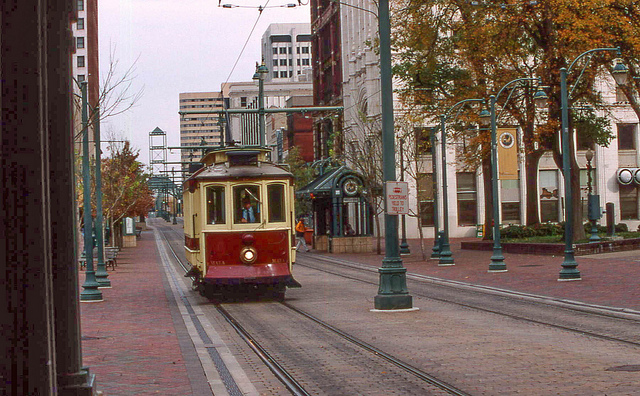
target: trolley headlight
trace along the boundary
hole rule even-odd
[[[255,249],[255,248],[248,246],[242,249],[240,253],[240,259],[243,263],[247,264],[251,264],[255,262],[257,257],[257,253]]]

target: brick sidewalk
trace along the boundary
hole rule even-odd
[[[449,267],[439,267],[437,259],[422,261],[419,240],[409,240],[411,255],[402,257],[403,263],[409,272],[446,279],[553,297],[573,300],[602,305],[640,310],[640,251],[632,251],[575,257],[583,279],[579,281],[558,282],[558,276],[564,256],[551,256],[516,254],[504,254],[508,272],[500,273],[487,273],[492,252],[468,250],[460,250],[460,239],[453,239],[450,245],[456,265]],[[341,257],[347,260],[381,267],[384,254],[384,247],[381,255],[372,254],[334,254],[329,256]],[[431,253],[433,239],[424,239],[428,258]]]
[[[106,395],[184,395],[193,394],[186,368],[189,363],[183,360],[176,328],[171,313],[171,301],[167,298],[153,232],[144,232],[136,248],[124,248],[119,254],[117,270],[108,272],[112,289],[101,289],[105,301],[97,303],[81,303],[81,313],[83,364],[96,374],[97,388]],[[80,286],[84,281],[84,272],[80,272]]]

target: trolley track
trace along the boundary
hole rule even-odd
[[[476,287],[458,282],[452,282],[421,276],[414,276],[408,275],[407,278],[420,287],[412,287],[412,295],[488,313],[494,314],[520,321],[549,327],[613,342],[640,347],[640,342],[637,331],[639,327],[630,330],[626,337],[607,334],[603,332],[610,330],[612,326],[602,325],[603,331],[596,331],[588,329],[530,317],[518,312],[507,312],[505,309],[497,309],[481,305],[476,298],[469,299],[473,302],[465,302],[463,298],[443,298],[438,291],[425,292],[427,281],[429,288],[435,287],[439,290],[448,289],[466,293],[492,297],[494,301],[499,300],[503,302],[510,300],[517,302],[520,306],[529,305],[547,306],[560,312],[568,312],[571,316],[590,317],[594,319],[600,318],[611,323],[623,324],[621,327],[640,326],[640,316],[632,312],[622,312],[618,310],[608,310],[604,307],[592,306],[585,304],[576,305],[545,300],[521,293],[480,287]],[[304,263],[297,262],[297,265],[332,275],[371,285],[377,285],[377,279],[364,279],[361,273],[369,273],[377,277],[377,269],[360,264],[341,261],[333,261],[327,258],[320,259],[305,255]],[[337,267],[337,269],[322,268],[309,262],[327,264]],[[347,274],[344,270],[345,265],[352,270],[355,274]],[[562,320],[570,320],[564,314]],[[525,296],[525,301],[519,300]],[[500,304],[502,308],[506,304]]]
[[[458,395],[468,395],[465,392],[425,372],[402,361],[391,355],[344,332],[322,320],[287,303],[278,304],[291,312],[310,321],[341,338],[362,351],[366,351],[377,359],[380,359],[413,376],[425,383],[449,394]],[[266,348],[248,331],[242,325],[222,304],[218,303],[214,305],[217,311],[232,327],[276,377],[293,395],[306,395],[310,394],[278,360],[270,354]],[[174,234],[182,235],[171,227],[160,227],[164,238],[176,262],[186,274],[189,269],[181,260],[166,235],[167,230]]]

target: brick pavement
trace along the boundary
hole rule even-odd
[[[422,260],[420,248],[418,240],[409,240],[411,255],[402,257],[404,265],[409,272],[446,279],[571,300],[579,301],[587,303],[640,310],[640,251],[632,251],[575,257],[583,280],[558,282],[558,276],[564,256],[550,256],[504,253],[505,261],[508,271],[503,273],[487,273],[492,251],[460,250],[460,242],[464,239],[451,239],[451,245],[455,266],[439,267],[437,260]],[[335,254],[331,256],[380,267],[384,253],[383,247],[383,254]],[[429,258],[434,239],[425,239],[425,247]]]
[[[106,395],[181,395],[194,394],[186,367],[194,367],[194,362],[184,361],[178,334],[180,327],[173,324],[171,308],[174,303],[165,293],[165,286],[155,242],[151,231],[143,232],[136,248],[124,248],[119,256],[117,270],[108,272],[113,288],[102,290],[104,301],[97,303],[81,303],[81,313],[83,364],[96,374],[97,388]],[[80,286],[84,280],[84,272],[80,272]]]

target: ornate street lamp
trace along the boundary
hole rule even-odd
[[[483,125],[490,125],[491,131],[491,161],[492,183],[493,226],[493,235],[494,245],[488,272],[506,272],[507,270],[502,251],[500,229],[500,217],[498,181],[497,158],[497,144],[496,103],[502,92],[508,87],[513,85],[512,92],[517,88],[518,84],[528,81],[539,81],[539,78],[519,78],[511,81],[506,84],[500,89],[496,95],[491,95],[489,100],[490,106],[490,111],[483,110],[480,115],[481,121]],[[548,97],[542,90],[538,90],[534,95],[535,104],[537,108],[543,107]],[[508,101],[511,96],[511,93],[506,100]]]
[[[565,214],[565,253],[562,268],[559,274],[559,281],[581,280],[580,272],[577,268],[577,262],[575,261],[573,245],[573,221],[574,217],[572,201],[573,197],[571,183],[571,154],[573,151],[570,145],[569,132],[569,102],[570,94],[567,85],[567,76],[577,61],[587,55],[603,51],[613,51],[620,52],[620,48],[597,48],[585,52],[576,57],[569,67],[560,69],[561,97],[561,115],[562,153],[564,181],[565,195]],[[628,80],[627,68],[619,60],[611,73],[617,83],[623,85]],[[575,83],[574,87],[576,86],[582,73],[580,73],[578,79]],[[583,70],[588,65],[584,65]]]
[[[446,147],[446,121],[450,118],[456,119],[462,109],[463,105],[472,102],[484,102],[484,99],[465,99],[454,104],[445,114],[440,116],[441,141],[442,155],[442,165],[441,169],[443,194],[442,193],[443,211],[443,232],[440,239],[439,266],[451,266],[455,264],[453,259],[449,241],[448,197]],[[452,118],[451,113],[459,107],[459,111]]]

